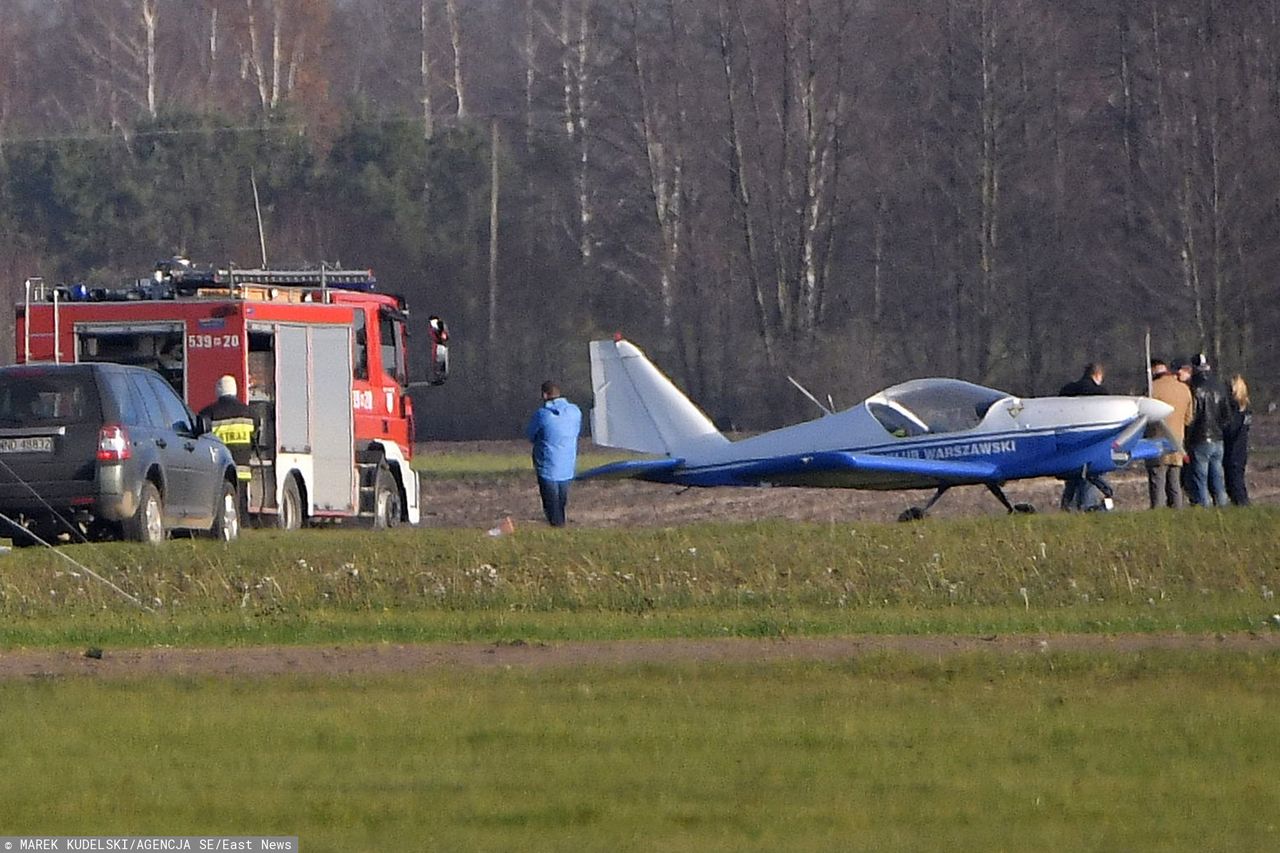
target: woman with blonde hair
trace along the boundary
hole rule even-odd
[[[1229,383],[1231,416],[1223,432],[1223,446],[1225,487],[1232,504],[1245,507],[1250,504],[1245,474],[1248,451],[1248,440],[1252,417],[1247,383],[1240,374],[1234,374]]]

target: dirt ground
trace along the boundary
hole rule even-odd
[[[972,637],[888,636],[770,639],[744,638],[591,642],[287,647],[272,646],[232,649],[187,649],[169,648],[104,651],[99,659],[81,652],[29,651],[0,653],[0,680],[76,677],[139,678],[158,676],[267,677],[285,675],[335,676],[417,673],[443,667],[480,668],[531,668],[689,662],[726,663],[802,661],[838,661],[887,652],[903,653],[931,660],[981,652],[1022,656],[1063,652],[1131,653],[1148,650],[1196,650],[1269,651],[1280,649],[1280,630],[1209,635],[1161,634],[1112,635],[1070,634]]]
[[[874,492],[837,489],[747,488],[687,489],[628,480],[603,481],[593,480],[572,485],[568,515],[570,526],[597,527],[667,526],[708,521],[738,521],[772,519],[819,522],[893,521],[903,509],[923,504],[931,496],[929,491]],[[425,480],[423,522],[424,526],[490,528],[509,515],[517,527],[544,524],[532,472],[525,478],[478,478],[474,480]],[[1280,415],[1259,415],[1253,428],[1251,446],[1254,458],[1247,470],[1251,499],[1260,504],[1280,504],[1280,420]],[[996,499],[981,487],[963,487],[948,492],[930,512],[940,518],[1005,513]],[[1056,512],[1062,484],[1051,477],[1010,483],[1005,492],[1013,503],[1031,503],[1041,512]],[[1116,492],[1117,510],[1142,510],[1148,507],[1145,473],[1137,466],[1134,470],[1108,476]],[[526,442],[426,443],[419,450],[426,455],[462,452],[528,453]]]
[[[437,667],[533,667],[667,662],[834,661],[891,650],[932,658],[981,651],[1018,655],[1063,651],[1132,652],[1148,649],[1188,649],[1274,650],[1280,648],[1280,630],[1221,635],[1150,634],[965,637],[939,636],[867,636],[840,638],[742,639],[490,644],[378,645],[330,647],[264,647],[233,649],[153,649],[105,650],[100,659],[69,651],[0,651],[0,680],[75,676],[122,678],[167,675],[254,677],[293,674],[338,676],[419,672]],[[891,521],[906,507],[923,503],[929,493],[799,489],[684,489],[630,481],[590,481],[574,485],[570,499],[570,527],[598,528],[677,525],[705,521],[776,519],[818,522]],[[423,526],[489,529],[509,515],[518,530],[544,525],[532,476],[425,481]],[[1255,503],[1280,505],[1280,416],[1263,416],[1254,429],[1255,459],[1249,470],[1250,493]],[[984,489],[969,486],[947,494],[932,513],[938,517],[998,515],[1004,511]],[[1012,501],[1033,503],[1041,511],[1056,512],[1061,484],[1051,478],[1012,483],[1006,490]],[[1147,507],[1145,474],[1137,470],[1112,476],[1119,511],[1140,511]],[[526,445],[516,442],[425,444],[422,452],[526,452]]]

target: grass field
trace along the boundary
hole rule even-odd
[[[925,525],[752,523],[635,530],[535,529],[495,540],[470,529],[424,529],[374,533],[332,530],[291,534],[255,530],[230,546],[203,540],[178,540],[157,548],[120,544],[13,552],[0,562],[0,647],[33,646],[286,643],[597,638],[858,633],[953,633],[1049,631],[1239,630],[1262,627],[1279,608],[1280,560],[1275,550],[1276,508],[1229,511],[938,520]],[[154,612],[141,612],[67,560],[78,560],[145,602]]]
[[[947,656],[863,655],[842,663],[582,665],[513,670],[444,668],[400,676],[52,678],[0,681],[0,830],[7,834],[299,834],[304,850],[413,850],[1266,849],[1276,846],[1280,809],[1280,655],[1273,652],[1182,652]],[[0,559],[0,649],[180,646],[802,635],[1271,630],[1280,565],[1275,546],[1280,509],[937,519],[921,525],[764,522],[637,529],[527,529],[496,539],[472,529],[250,532],[236,544],[180,539],[155,549],[125,543],[12,552]],[[72,561],[101,575],[148,605],[146,612],[122,599]],[[469,459],[450,476],[505,477]]]
[[[0,686],[0,825],[5,833],[126,834],[298,834],[304,850],[714,850],[1272,849],[1280,837],[1280,662],[1275,655],[1147,654],[1128,656],[965,657],[938,663],[891,655],[835,665],[686,665],[538,671],[446,671],[396,678],[9,682]]]

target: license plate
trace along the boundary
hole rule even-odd
[[[49,453],[53,451],[53,438],[48,436],[38,437],[0,438],[0,453]]]

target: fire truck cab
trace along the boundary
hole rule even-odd
[[[26,300],[17,309],[17,361],[103,361],[146,366],[162,374],[196,412],[214,401],[216,381],[225,374],[235,378],[240,399],[250,407],[257,423],[247,500],[250,519],[292,530],[307,522],[358,519],[379,528],[420,521],[419,477],[410,464],[413,452],[414,412],[410,389],[408,308],[401,297],[376,291],[376,280],[369,270],[197,269],[179,260],[159,264],[153,276],[118,290],[74,286],[46,287],[38,279],[28,280]],[[448,332],[439,317],[428,321],[429,374],[422,382],[440,385],[448,372]]]

